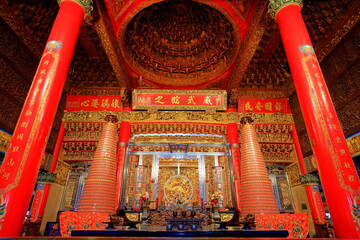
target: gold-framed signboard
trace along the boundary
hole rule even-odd
[[[227,107],[227,92],[223,90],[163,90],[141,89],[134,89],[132,96],[132,105],[134,110],[202,110],[221,111],[225,111]]]

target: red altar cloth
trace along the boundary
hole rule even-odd
[[[107,214],[102,214],[84,213],[80,213],[68,211],[67,211],[60,213],[59,219],[60,221],[60,231],[62,236],[70,236],[72,230],[101,230],[105,229],[103,222],[109,222],[109,215]]]
[[[263,214],[255,216],[256,226],[256,230],[288,230],[289,232],[288,238],[306,238],[308,234],[308,213],[299,213],[291,214],[285,213],[283,214]]]

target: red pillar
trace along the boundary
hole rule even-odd
[[[341,238],[352,238],[356,239],[360,238],[360,219],[356,216],[359,210],[360,196],[360,183],[351,157],[347,147],[345,139],[325,82],[305,25],[300,12],[300,0],[287,1],[283,0],[272,0],[269,5],[271,14],[275,17],[279,27],[284,47],[291,70],[305,123],[307,129],[313,152],[317,162],[319,174],[333,223],[336,237]]]
[[[234,122],[232,123],[228,123],[227,126],[227,134],[231,152],[232,160],[232,168],[234,180],[235,190],[236,207],[238,211],[241,211],[241,203],[240,192],[241,188],[240,179],[241,174],[240,173],[240,152],[239,137],[237,124]],[[228,112],[231,112],[235,110],[230,109],[229,108]]]
[[[0,170],[0,207],[0,236],[19,236],[21,232],[25,216],[32,194],[40,166],[42,158],[51,129],[57,108],[63,89],[69,67],[85,12],[85,8],[89,7],[91,1],[62,0],[60,4],[60,9],[51,32],[25,103],[14,132],[13,137],[9,145],[8,152]],[[85,2],[89,5],[84,6]]]
[[[126,154],[126,150],[130,136],[130,129],[131,127],[129,122],[125,121],[122,121],[120,127],[118,145],[117,163],[117,167],[116,188],[116,209],[120,209],[120,202],[122,183],[123,173]]]
[[[64,122],[61,122],[60,129],[58,135],[57,141],[55,146],[53,154],[53,158],[51,166],[49,171],[50,173],[54,173],[56,169],[57,164],[60,152],[61,152],[63,140],[65,133],[65,131]]]
[[[314,179],[315,176],[312,178],[307,173],[304,161],[301,150],[300,144],[295,126],[294,124],[292,127],[293,128],[292,133],[296,150],[299,165],[302,176],[302,185],[303,183],[306,191],[308,201],[310,206],[312,218],[313,218],[313,222],[317,224],[324,224],[326,223],[325,219],[326,217],[325,212],[320,193],[319,186],[317,181],[308,181],[310,180],[305,181],[306,179]]]
[[[38,182],[38,184],[32,205],[31,204],[30,216],[31,216],[30,220],[31,222],[35,222],[40,219],[39,218],[43,217],[43,216],[47,201],[50,190],[52,180],[51,182],[48,181],[44,181],[46,182]],[[55,172],[58,160],[59,155],[61,150],[63,139],[65,133],[64,122],[62,122],[60,128],[58,135],[57,141],[55,146],[53,154],[53,158],[50,169],[49,170],[49,174],[53,174]],[[38,203],[36,204],[33,203]]]

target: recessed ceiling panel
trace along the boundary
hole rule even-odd
[[[140,11],[129,23],[126,29],[123,42],[125,50],[126,60],[133,70],[143,77],[155,83],[170,86],[192,86],[205,83],[213,79],[226,71],[234,61],[237,43],[234,30],[232,25],[223,14],[211,7],[198,2],[183,0],[176,0],[174,1],[166,1],[154,4]]]

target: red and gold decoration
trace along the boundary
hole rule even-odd
[[[71,236],[71,231],[74,230],[102,230],[106,227],[105,226],[104,222],[109,222],[109,215],[107,214],[103,214],[97,213],[99,214],[89,213],[82,213],[67,211],[60,213],[59,217],[60,223],[60,232],[63,237],[67,237]]]
[[[301,8],[301,1],[297,0],[290,1],[280,0],[273,1],[269,5],[270,11],[275,18],[279,26],[280,32],[293,78],[302,112],[312,148],[317,164],[321,181],[334,226],[335,234],[337,238],[360,238],[360,223],[352,214],[354,202],[357,206],[360,193],[360,184],[358,175],[346,144],[346,141],[322,73],[303,19],[300,12]]]
[[[156,90],[138,89],[133,90],[133,110],[154,109],[183,110],[207,110],[211,109],[212,111],[219,110],[223,111],[226,110],[227,102],[227,95],[226,91],[216,90],[209,91],[195,90]]]
[[[36,190],[35,195],[33,199],[31,208],[30,213],[30,220],[31,222],[35,222],[44,215],[41,214],[43,214],[50,187],[50,184],[38,183]]]
[[[302,157],[300,145],[297,132],[294,125],[293,136],[295,145],[298,158],[299,166],[302,175],[298,178],[304,186],[306,191],[308,201],[310,206],[311,212],[312,217],[315,224],[326,224],[326,218],[324,206],[322,200],[320,193],[319,185],[320,181],[315,175],[307,174],[308,172],[306,168],[305,162],[303,157]]]
[[[104,120],[109,121],[104,125],[97,149],[87,178],[84,187],[80,201],[77,210],[77,212],[104,214],[115,213],[116,185],[116,161],[117,127],[115,123],[117,120],[115,117],[110,115]]]
[[[260,214],[255,216],[256,229],[261,230],[288,230],[289,233],[288,238],[294,239],[301,238],[306,238],[308,234],[309,230],[308,225],[308,217],[307,213],[300,213],[290,214],[287,213],[283,214]]]
[[[34,77],[33,83],[30,89],[16,127],[0,172],[0,193],[4,198],[6,213],[1,216],[2,227],[0,230],[0,236],[19,236],[21,232],[23,223],[30,200],[47,142],[66,78],[82,22],[85,15],[85,8],[76,1],[63,0],[60,4],[60,9],[47,42],[46,46]],[[92,1],[80,1],[87,2],[90,7],[92,5]]]
[[[254,128],[251,124],[252,119],[248,117],[242,118],[241,139],[241,196],[241,215],[254,214],[275,214],[279,213],[274,194],[272,189],[271,182],[268,175],[263,157],[261,153]]]
[[[132,81],[138,81],[138,87],[151,86],[200,86],[206,84],[212,80],[218,80],[217,84],[225,86],[231,72],[239,44],[240,35],[225,16],[214,8],[199,2],[187,1],[186,3],[175,1],[163,1],[151,4],[144,0],[136,2],[136,9],[140,10],[143,6],[148,6],[140,11],[130,20],[125,20],[124,15],[120,17],[121,21],[127,21],[125,30],[119,32],[121,43],[121,49],[125,57],[126,66],[130,76],[134,76]]]
[[[353,135],[346,139],[348,148],[350,152],[351,156],[355,156],[360,155],[360,132],[357,132],[359,133]]]
[[[327,218],[325,214],[325,210],[323,205],[323,201],[320,193],[319,182],[320,182],[317,176],[316,176],[312,174],[304,174],[300,176],[301,183],[306,186],[305,187],[310,207],[314,223],[319,224],[325,224]]]
[[[1,129],[0,130],[0,152],[1,152],[5,153],[7,150],[7,148],[11,139],[11,134],[8,133]]]
[[[39,173],[38,178],[38,182],[35,193],[34,199],[33,199],[30,211],[30,222],[35,222],[42,218],[44,213],[49,194],[51,186],[51,183],[55,181],[56,174],[54,174],[57,164],[61,148],[65,130],[64,128],[64,124],[62,121],[60,128],[56,144],[53,155],[53,159],[48,173]],[[48,176],[50,177],[42,177],[42,175]]]
[[[70,95],[72,96],[67,96],[66,109],[68,111],[122,111],[123,108],[120,96],[76,96]]]
[[[241,175],[240,170],[240,150],[239,139],[238,128],[236,123],[229,123],[227,127],[228,139],[230,146],[231,153],[232,159],[232,165],[234,177],[234,182],[236,201],[236,206],[238,210],[241,210],[241,200],[240,196],[241,191],[240,178]]]
[[[291,114],[291,110],[287,99],[239,99],[238,104],[238,111],[241,113],[251,112],[272,113],[278,113]]]
[[[116,177],[117,175],[116,186],[116,204],[117,204],[116,208],[119,208],[118,204],[120,203],[120,196],[122,187],[122,183],[124,167],[126,154],[126,150],[127,146],[130,136],[130,123],[126,121],[122,121],[120,125],[119,137],[117,153],[117,172]]]
[[[201,114],[197,111],[178,111],[151,111],[158,109],[154,107],[155,108],[149,108],[149,111],[135,111],[131,112],[129,111],[113,112],[111,113],[119,118],[119,121],[128,121],[132,123],[147,123],[139,125],[139,127],[144,127],[138,131],[145,131],[149,132],[148,124],[153,126],[163,122],[167,126],[175,125],[181,127],[182,131],[187,131],[187,128],[198,128],[196,124],[192,123],[204,123],[205,125],[214,124],[224,124],[232,122],[239,122],[242,117],[247,116],[252,116],[255,123],[274,124],[291,124],[295,123],[291,114],[271,113],[257,113],[217,112],[213,113],[211,109],[205,114]],[[105,111],[68,111],[64,113],[64,121],[75,122],[100,122],[108,113]],[[227,126],[223,126],[220,130],[225,131]],[[207,132],[209,127],[204,126],[204,131]],[[175,123],[169,123],[169,121],[177,122]],[[197,132],[201,133],[200,128]]]

